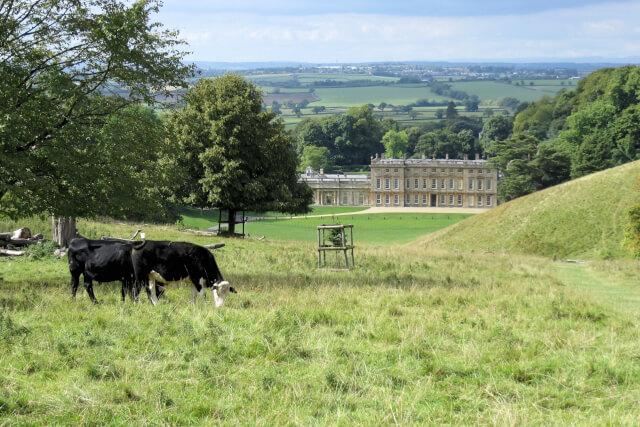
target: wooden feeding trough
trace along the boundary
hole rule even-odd
[[[353,251],[354,247],[353,240],[353,224],[348,224],[340,225],[321,225],[317,227],[318,235],[318,268],[327,268],[326,257],[326,251],[343,251],[344,255],[345,269],[353,269],[355,265]],[[352,253],[349,262],[349,251]],[[349,235],[347,238],[347,229]]]

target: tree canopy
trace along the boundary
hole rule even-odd
[[[123,182],[124,163],[135,164],[140,160],[131,154],[139,152],[139,144],[155,147],[148,139],[157,137],[156,121],[142,110],[121,111],[127,106],[140,101],[152,103],[157,95],[168,95],[167,88],[184,85],[192,69],[181,62],[184,53],[178,49],[180,42],[176,33],[163,30],[160,24],[151,21],[151,15],[159,10],[159,1],[122,2],[115,0],[16,0],[0,4],[0,214],[19,215],[46,212],[63,216],[89,216],[123,210],[137,201],[108,195],[118,194]],[[122,129],[118,123],[133,116],[143,117],[131,132]],[[123,138],[116,145],[102,128],[107,127],[121,133]],[[134,179],[138,171],[124,176]]]
[[[283,122],[273,112],[262,110],[262,93],[254,84],[235,74],[228,74],[214,79],[202,79],[188,91],[184,99],[186,107],[171,114],[168,125],[173,138],[180,144],[180,149],[183,154],[178,160],[180,165],[186,172],[181,195],[190,203],[199,207],[215,207],[229,211],[230,226],[229,231],[234,232],[235,211],[244,210],[266,211],[271,210],[292,213],[307,213],[313,196],[312,191],[305,183],[297,183],[297,158],[291,139],[284,130]]]
[[[402,156],[407,154],[408,144],[408,138],[407,134],[403,131],[399,132],[392,129],[385,134],[382,139],[382,143],[385,147],[385,153],[388,158],[402,158]]]
[[[530,188],[539,189],[631,161],[640,159],[640,66],[624,66],[617,68],[606,68],[595,71],[580,81],[575,89],[570,91],[563,89],[554,97],[545,97],[524,107],[516,116],[513,127],[514,135],[528,135],[540,140],[539,149],[530,159],[536,170],[527,175],[531,184]],[[509,174],[514,175],[517,169],[512,169]]]
[[[309,119],[301,121],[294,130],[294,135],[299,153],[302,154],[304,147],[309,145],[328,148],[331,158],[331,163],[341,165],[360,165],[369,164],[371,154],[383,152],[384,148],[380,141],[386,130],[385,125],[373,115],[373,109],[367,105],[359,107],[351,107],[345,114],[335,115],[321,119]]]

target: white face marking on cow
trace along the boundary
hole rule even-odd
[[[231,287],[228,281],[222,281],[215,286],[212,291],[216,307],[222,307],[229,292]]]

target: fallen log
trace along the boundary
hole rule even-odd
[[[9,232],[3,232],[1,233],[0,234],[0,241],[8,241],[10,240],[13,233]]]
[[[20,238],[13,238],[7,243],[16,246],[27,246],[35,244],[37,244],[42,241],[41,240],[37,240]]]
[[[21,228],[14,231],[12,235],[12,240],[15,239],[28,239],[31,237],[31,233],[30,229],[25,227],[26,228]]]
[[[202,231],[198,230],[186,229],[182,231],[184,232],[193,233],[193,234],[201,236],[206,236],[208,237],[217,235],[217,233],[215,232]]]
[[[204,245],[205,248],[210,249],[217,249],[225,246],[225,243],[218,243],[214,244],[210,244]]]
[[[0,255],[5,256],[22,256],[24,255],[24,251],[14,250],[4,249],[0,249]]]
[[[145,235],[146,234],[142,233],[142,229],[138,229],[132,237],[131,239],[126,239],[107,236],[102,236],[101,235],[100,240],[104,240],[113,241],[124,243],[133,243],[140,242],[140,240],[134,240],[137,235],[140,234],[141,239],[145,241]]]

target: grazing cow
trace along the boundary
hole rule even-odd
[[[155,241],[148,240],[133,245],[132,258],[136,281],[136,299],[143,285],[145,289],[149,300],[154,306],[158,301],[155,290],[157,281],[164,284],[173,283],[184,283],[192,285],[192,303],[195,303],[196,297],[199,293],[206,305],[206,288],[212,288],[213,299],[217,307],[222,306],[228,293],[236,293],[235,289],[224,280],[213,255],[208,249],[191,243],[183,242]]]
[[[70,244],[68,252],[69,269],[71,274],[71,285],[72,297],[75,298],[79,282],[79,276],[83,273],[83,284],[92,302],[98,304],[93,291],[92,281],[104,282],[117,281],[122,281],[121,293],[122,301],[125,301],[125,293],[129,293],[132,298],[134,294],[134,271],[131,256],[132,249],[130,244],[104,240],[91,240],[84,238],[74,238]]]

